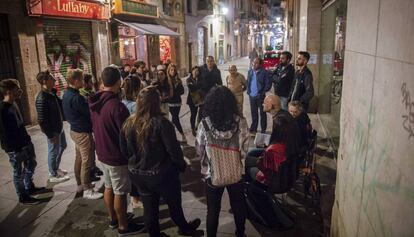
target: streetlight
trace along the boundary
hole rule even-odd
[[[222,7],[222,14],[225,15],[228,13],[228,8],[226,7]]]

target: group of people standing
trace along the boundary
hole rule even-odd
[[[137,61],[132,68],[121,71],[114,65],[106,67],[101,74],[101,85],[94,85],[91,76],[83,73],[80,69],[69,70],[67,75],[68,87],[61,100],[54,91],[55,80],[49,71],[42,71],[36,77],[42,88],[36,99],[39,125],[47,138],[48,148],[49,182],[61,182],[69,180],[68,171],[59,169],[62,155],[67,145],[62,121],[67,120],[70,126],[70,136],[75,144],[76,152],[74,170],[78,191],[87,199],[98,199],[103,197],[109,216],[109,227],[118,229],[119,237],[141,232],[145,226],[130,221],[132,216],[127,213],[127,196],[129,192],[135,201],[141,200],[144,208],[144,221],[150,236],[166,236],[159,228],[159,204],[161,196],[168,205],[171,217],[178,227],[180,235],[191,235],[201,225],[199,218],[187,222],[182,209],[180,173],[185,172],[186,166],[180,144],[176,137],[175,128],[181,135],[181,142],[186,140],[179,116],[184,88],[175,64],[158,65],[152,74],[152,79],[148,78],[145,62]],[[244,236],[244,225],[246,217],[246,209],[243,194],[242,180],[225,186],[214,186],[211,180],[214,168],[209,160],[209,138],[230,140],[243,160],[248,148],[248,131],[257,132],[259,109],[262,133],[266,131],[266,112],[278,113],[277,107],[286,108],[287,102],[291,102],[293,114],[302,108],[306,110],[313,95],[312,76],[306,65],[310,55],[306,52],[300,52],[297,61],[300,70],[292,74],[290,64],[291,54],[283,51],[281,63],[272,76],[262,68],[263,59],[255,58],[246,80],[234,65],[229,68],[230,74],[226,79],[227,87],[222,86],[222,78],[212,56],[208,56],[205,65],[193,67],[187,81],[189,92],[187,100],[190,110],[190,121],[192,133],[196,138],[196,148],[201,160],[201,172],[204,176],[207,201],[207,236],[216,236],[218,226],[221,198],[225,187],[228,191],[236,225],[236,236]],[[1,146],[8,153],[13,170],[13,178],[20,203],[35,204],[40,201],[29,196],[39,190],[32,181],[36,164],[34,147],[24,126],[22,116],[16,102],[22,94],[18,80],[8,79],[0,81],[0,92],[3,98],[0,104],[0,134]],[[249,96],[252,116],[250,130],[243,115],[243,93],[246,89]],[[103,194],[95,191],[93,183],[103,174],[105,189]],[[272,107],[267,108],[265,95],[274,82],[275,93],[280,96],[270,97]],[[95,153],[102,166],[98,169],[95,163]],[[286,86],[290,81],[291,87]]]
[[[258,118],[260,114],[261,133],[265,133],[267,128],[267,119],[265,111],[263,109],[263,105],[266,94],[271,88],[273,83],[274,93],[281,99],[281,108],[288,111],[288,103],[292,101],[299,101],[305,112],[307,111],[311,100],[314,96],[313,79],[312,73],[307,66],[310,56],[308,52],[302,51],[298,52],[296,63],[298,70],[296,71],[291,63],[292,55],[289,51],[285,51],[281,53],[280,63],[272,73],[263,68],[263,60],[257,56],[252,62],[252,68],[248,71],[247,82],[247,93],[249,97],[252,120],[250,128],[250,133],[256,133],[258,125]]]

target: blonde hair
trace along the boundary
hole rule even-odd
[[[67,79],[68,83],[73,85],[74,84],[76,80],[83,80],[83,70],[79,69],[69,69],[67,73]]]

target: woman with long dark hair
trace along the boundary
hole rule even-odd
[[[157,68],[156,80],[151,84],[154,85],[158,91],[161,97],[161,110],[166,114],[170,113],[169,112],[169,108],[168,103],[169,99],[173,96],[173,87],[171,82],[167,76],[167,73],[164,65],[158,65]]]
[[[171,218],[179,228],[180,235],[190,235],[197,229],[201,222],[199,218],[189,222],[184,217],[181,200],[181,183],[179,177],[179,173],[185,171],[186,165],[180,145],[176,138],[174,126],[165,116],[160,107],[161,102],[159,93],[156,87],[150,85],[139,92],[138,96],[136,113],[129,117],[123,126],[120,140],[123,151],[128,158],[128,167],[130,172],[132,183],[137,186],[144,206],[144,221],[151,237],[166,236],[164,233],[160,233],[159,220],[159,206],[160,196],[164,199],[169,208]]]
[[[234,94],[227,88],[223,86],[215,86],[210,90],[205,99],[202,112],[203,118],[198,128],[196,142],[197,153],[201,158],[201,172],[204,176],[206,184],[205,187],[207,199],[207,236],[216,236],[218,225],[221,206],[221,200],[225,187],[228,192],[236,226],[236,236],[240,237],[244,236],[246,213],[246,206],[243,191],[243,185],[240,172],[240,179],[234,183],[223,186],[214,185],[214,177],[219,174],[211,172],[215,170],[212,164],[212,146],[221,147],[224,154],[220,157],[222,162],[226,162],[226,158],[232,156],[224,151],[231,150],[239,153],[241,169],[244,170],[243,160],[244,154],[248,147],[248,135],[247,122],[240,114]],[[232,147],[226,147],[222,144],[232,144]],[[225,172],[235,172],[232,168]],[[213,139],[217,144],[210,143]]]
[[[188,93],[187,102],[188,105],[190,110],[190,121],[192,132],[193,135],[196,136],[196,128],[195,124],[198,111],[199,107],[202,103],[203,98],[202,91],[201,93],[199,82],[200,70],[198,66],[194,66],[191,70],[191,72],[188,78],[187,79],[187,85],[189,89]]]
[[[167,69],[167,73],[168,81],[170,81],[172,85],[173,94],[169,99],[168,104],[170,113],[172,117],[172,121],[175,126],[181,135],[181,141],[186,142],[186,138],[182,127],[180,122],[179,115],[181,107],[182,100],[180,95],[184,94],[184,88],[181,80],[178,76],[177,68],[175,64],[170,63]]]

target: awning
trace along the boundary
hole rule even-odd
[[[156,35],[175,36],[180,36],[180,34],[171,30],[166,27],[159,25],[130,22],[126,22],[116,19],[114,19],[118,22],[124,25],[132,28],[138,31],[139,34],[146,35]]]

